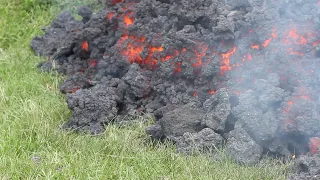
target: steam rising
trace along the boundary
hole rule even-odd
[[[254,139],[267,147],[277,139],[288,143],[292,151],[299,153],[306,153],[309,149],[314,149],[320,145],[313,137],[320,137],[320,104],[318,95],[320,90],[319,67],[320,60],[317,54],[317,47],[320,41],[319,20],[320,10],[319,3],[315,0],[305,0],[301,1],[297,0],[279,1],[274,0],[258,1],[252,1],[248,0],[248,4],[255,4],[252,11],[256,13],[256,16],[246,17],[256,22],[254,26],[249,28],[241,37],[235,38],[236,53],[230,58],[230,66],[226,75],[227,80],[224,85],[228,87],[230,94],[239,97],[239,103],[233,109],[233,113],[238,123],[243,124]],[[244,3],[244,1],[233,1],[228,3]],[[235,4],[234,7],[240,7]]]

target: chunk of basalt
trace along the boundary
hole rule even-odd
[[[83,89],[79,90],[72,94],[67,94],[67,102],[68,106],[72,111],[72,115],[69,121],[63,125],[64,128],[69,128],[74,129],[78,131],[88,131],[93,134],[97,134],[103,131],[105,126],[115,118],[118,112],[118,106],[122,101],[122,96],[121,92],[122,90],[116,87],[111,87],[101,84],[99,84],[89,89]]]
[[[202,129],[201,120],[203,117],[204,111],[199,107],[199,103],[193,102],[188,104],[187,104],[176,109],[172,111],[165,113],[161,119],[159,120],[159,124],[160,124],[166,137],[171,136],[181,136],[185,133],[188,132],[193,133],[198,132]]]
[[[77,38],[81,38],[78,36],[81,35],[74,32],[78,31],[83,29],[83,23],[74,19],[74,18],[70,13],[66,12],[62,12],[62,13],[58,15],[49,28],[45,29],[45,34],[42,36],[38,36],[34,38],[31,42],[31,46],[35,53],[42,56],[50,56],[55,57],[51,59],[57,59],[71,53]]]
[[[278,130],[279,120],[275,111],[277,107],[276,104],[280,102],[285,98],[285,94],[283,89],[279,88],[280,84],[278,75],[274,74],[270,74],[266,79],[258,79],[254,84],[254,90],[249,90],[241,94],[239,98],[239,104],[232,109],[232,114],[238,122],[242,124],[244,129],[249,133],[251,137],[259,143],[262,144],[271,140],[275,138],[277,130]]]
[[[295,173],[295,174],[289,177],[288,179],[291,180],[316,180],[320,179],[320,153],[316,153],[318,154],[309,154],[300,156],[298,159],[296,159],[293,169]]]
[[[311,101],[308,99],[299,98],[301,99],[296,99],[291,107],[291,111],[286,114],[285,114],[288,118],[294,111],[297,115],[298,114],[293,120],[295,121],[294,128],[289,129],[291,131],[297,131],[302,134],[309,137],[316,136],[320,136],[320,131],[319,133],[320,125],[319,121],[320,117],[320,112],[317,107],[320,106],[315,102]]]
[[[168,112],[172,111],[177,108],[178,108],[178,106],[173,104],[169,104],[163,107],[159,108],[153,113],[156,119],[156,120],[160,120],[163,116],[165,114]]]
[[[162,128],[160,124],[156,123],[157,124],[154,124],[146,128],[146,133],[154,140],[161,140],[165,139],[165,138]]]
[[[226,147],[227,153],[234,161],[240,164],[251,165],[255,164],[259,161],[261,157],[263,152],[263,148],[253,140],[243,127],[240,124],[236,123],[235,128],[233,131],[231,131],[228,138]]]
[[[204,116],[203,114],[202,124],[216,131],[224,131],[226,122],[228,117],[231,112],[231,105],[229,101],[229,97],[226,89],[223,88],[219,90],[213,95],[203,103],[203,108],[205,112]]]
[[[125,76],[123,78],[124,81],[129,85],[131,93],[135,95],[136,97],[141,98],[148,95],[151,91],[152,90],[150,84],[150,78],[144,75],[143,76],[142,70],[138,64],[132,64],[129,69]]]
[[[233,109],[232,113],[235,118],[236,118],[237,122],[243,125],[243,127],[250,135],[253,138],[258,142],[262,143],[270,140],[274,138],[275,137],[278,126],[278,120],[275,113],[273,113],[275,112],[270,110],[264,113],[259,107],[257,99],[253,96],[253,91],[248,91],[240,96],[240,104],[234,108]],[[264,128],[267,127],[269,128]]]
[[[180,152],[189,154],[193,152],[211,152],[216,150],[222,148],[224,140],[219,134],[215,133],[212,129],[208,128],[206,128],[197,133],[184,133],[184,135],[178,138],[174,138],[177,146],[177,150]]]
[[[91,87],[92,85],[89,79],[88,79],[81,73],[77,73],[73,75],[68,77],[62,85],[61,84],[60,91],[63,93],[73,93],[80,89],[85,89]]]

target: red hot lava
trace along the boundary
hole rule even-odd
[[[230,51],[225,53],[222,53],[222,59],[220,63],[220,75],[224,75],[226,72],[231,70],[232,69],[230,65],[230,57],[236,53],[237,48],[236,47],[232,47],[234,48]]]
[[[83,49],[85,51],[89,51],[89,48],[88,41],[84,41],[81,45],[81,49]]]
[[[311,153],[314,154],[318,153],[320,149],[320,137],[312,137],[314,138],[310,138],[309,144],[309,148]]]
[[[125,57],[131,63],[137,63],[153,69],[157,68],[159,63],[164,62],[171,61],[183,53],[188,52],[187,47],[180,50],[174,49],[166,49],[160,45],[158,46],[153,45],[152,42],[147,42],[145,37],[140,37],[126,34],[125,32],[117,43],[117,44],[123,57]],[[302,57],[304,54],[296,50],[295,47],[305,46],[309,43],[308,38],[312,35],[303,36],[298,33],[296,29],[291,29],[282,37],[281,41],[288,51],[288,54]],[[233,69],[233,67],[238,67],[242,66],[244,62],[251,61],[258,54],[252,54],[249,52],[244,53],[243,57],[239,63],[231,64],[230,59],[237,51],[237,47],[235,45],[233,48],[226,52],[220,54],[220,70],[219,75],[222,76]],[[209,60],[203,59],[207,56],[210,56],[208,50],[209,48],[207,44],[200,42],[196,46],[196,48],[188,47],[189,53],[192,52],[193,58],[189,59],[193,67],[201,70],[201,66],[209,64]],[[296,115],[292,111],[293,106],[297,100],[302,99],[311,100],[308,96],[301,94],[300,96],[296,96],[288,101],[285,109],[283,109],[283,113],[287,114],[287,118],[284,123],[285,128],[288,124],[295,126],[295,119]],[[133,25],[135,20],[133,11],[128,8],[123,8],[126,13],[118,14],[117,15],[113,12],[109,12],[105,17],[109,22],[113,17],[118,20],[122,19],[122,23],[127,28]],[[261,51],[270,46],[270,44],[278,38],[277,29],[273,27],[270,37],[266,38],[262,43],[251,43],[251,49]],[[320,138],[311,138],[309,144],[311,152],[315,153],[320,145]],[[182,73],[182,66],[183,62],[179,59],[178,61],[172,62],[174,69],[174,73]],[[81,48],[88,51],[88,45],[85,41]],[[312,46],[314,47],[320,44],[320,41],[313,41]],[[116,4],[124,0],[113,0],[113,3]],[[209,94],[214,94],[216,90],[209,90]],[[241,94],[235,90],[230,90],[237,95]],[[192,95],[197,97],[197,91],[195,90]],[[255,31],[251,29],[249,33],[253,33]]]

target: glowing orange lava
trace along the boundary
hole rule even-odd
[[[264,47],[265,47],[269,46],[270,42],[271,44],[272,38],[268,38],[270,39],[265,40],[263,44],[261,45]]]
[[[235,53],[237,49],[235,46],[232,50],[226,53],[225,53],[220,54],[222,55],[222,60],[220,62],[220,75],[224,75],[226,72],[231,70],[232,69],[230,65],[230,57],[235,54]]]
[[[320,40],[316,41],[315,40],[312,44],[313,47],[319,45],[320,44]]]
[[[209,94],[211,95],[215,94],[216,91],[214,90],[209,90]]]
[[[113,12],[109,12],[108,14],[107,12],[106,18],[110,21],[111,20],[115,13]]]
[[[196,62],[192,64],[192,67],[197,67],[202,65],[203,63],[202,58],[205,56],[208,49],[207,45],[205,44],[198,44],[199,48],[198,49],[194,49],[194,51],[196,58],[195,57]]]
[[[194,98],[195,97],[197,96],[197,92],[195,90],[193,93]]]
[[[254,49],[260,49],[260,46],[258,45],[251,45],[251,48]]]
[[[77,91],[81,89],[79,88],[75,88],[71,90],[71,93],[75,93]]]
[[[312,137],[314,138],[310,138],[309,143],[309,148],[311,153],[314,154],[318,153],[320,149],[320,137]]]
[[[290,45],[292,44],[305,45],[307,44],[307,41],[305,37],[299,35],[295,29],[291,30],[290,30],[286,37],[287,38],[285,38],[281,41],[285,44]]]
[[[89,48],[88,41],[84,41],[83,43],[82,41],[81,47],[83,50],[88,51],[89,51]]]
[[[134,24],[134,22],[135,18],[133,16],[132,18],[133,12],[129,12],[131,13],[125,14],[123,18],[124,18],[124,22],[127,27]]]
[[[250,61],[253,59],[251,54],[249,52],[247,55],[247,59]]]
[[[130,63],[136,63],[144,65],[146,65],[151,68],[156,68],[156,67],[158,63],[158,59],[154,58],[154,54],[157,52],[161,52],[165,49],[161,46],[153,46],[145,42],[145,37],[140,38],[135,36],[131,36],[124,34],[118,42],[118,45],[121,49],[121,54],[125,57],[127,58]],[[148,52],[145,58],[141,58],[141,54],[146,47]]]

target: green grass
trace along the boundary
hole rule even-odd
[[[36,68],[37,63],[44,60],[34,55],[29,46],[31,38],[41,33],[41,27],[50,23],[52,19],[59,11],[59,6],[53,3],[46,3],[40,0],[0,0],[0,128],[0,179],[219,179],[286,179],[286,166],[273,160],[260,167],[247,167],[236,165],[222,155],[221,161],[215,160],[206,155],[201,155],[189,157],[176,153],[173,146],[169,143],[153,146],[144,132],[145,123],[140,123],[127,127],[108,126],[107,132],[100,136],[92,136],[62,131],[59,126],[67,120],[70,115],[63,96],[59,92],[58,87],[63,78],[53,74],[39,73]],[[74,9],[71,3],[66,3],[67,7]]]

